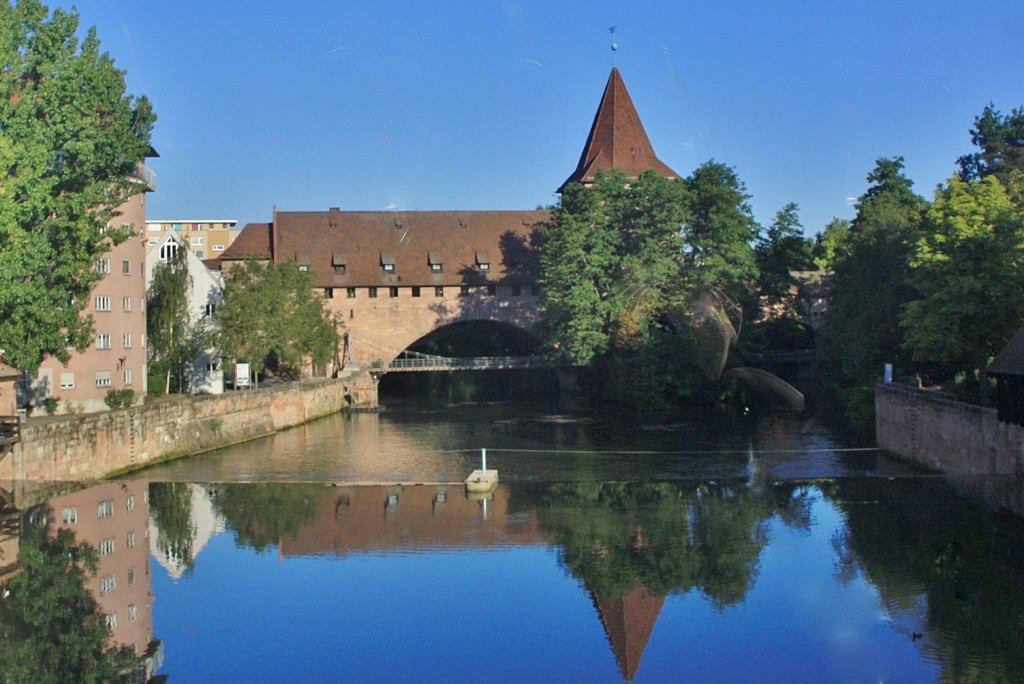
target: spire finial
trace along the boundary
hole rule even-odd
[[[614,39],[614,36],[616,28],[615,26],[610,26],[609,30],[612,37],[611,48],[613,56],[613,66],[616,66],[616,62],[615,53],[618,48],[618,46]]]

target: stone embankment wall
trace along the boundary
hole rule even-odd
[[[25,422],[22,426],[21,442],[0,461],[0,480],[78,480],[97,479],[172,458],[205,451],[264,436],[338,411],[346,407],[376,401],[376,393],[354,392],[354,388],[373,383],[372,379],[353,376],[339,379],[311,380],[263,389],[166,400],[147,405],[102,413]]]
[[[955,401],[941,394],[906,386],[883,384],[876,387],[875,397],[876,413],[876,436],[878,446],[896,454],[952,476],[998,475],[1024,477],[1024,428],[997,420],[997,410]]]

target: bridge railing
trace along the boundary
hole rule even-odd
[[[386,366],[387,372],[446,370],[490,370],[536,368],[548,368],[553,366],[550,360],[541,356],[464,357],[447,357],[420,355],[399,357]]]

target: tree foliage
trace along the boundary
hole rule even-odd
[[[832,301],[825,320],[825,334],[830,355],[837,367],[843,386],[871,385],[881,374],[884,363],[891,362],[903,373],[910,368],[910,358],[903,346],[899,320],[901,308],[914,297],[914,292],[909,283],[910,255],[919,235],[921,216],[927,202],[912,191],[912,182],[903,174],[903,157],[879,158],[867,179],[870,185],[857,204],[857,214],[834,260],[835,283]]]
[[[976,152],[961,156],[958,161],[961,180],[978,180],[994,174],[1005,182],[1008,175],[1013,171],[1024,173],[1024,108],[1015,108],[1008,116],[1001,115],[995,108],[993,104],[989,104],[975,120],[971,133],[972,143],[980,149]]]
[[[249,362],[254,373],[262,372],[269,358],[275,358],[279,370],[298,373],[309,358],[317,364],[327,363],[335,357],[339,338],[336,328],[323,305],[323,299],[314,293],[312,272],[301,271],[295,262],[287,261],[277,264],[251,260],[227,272],[223,301],[215,315],[218,326],[216,336],[217,344],[225,357]]]
[[[753,216],[745,186],[732,168],[717,162],[709,161],[699,167],[685,180],[687,214],[683,229],[684,252],[696,283],[699,287],[721,289],[736,298],[743,298],[753,285],[758,273],[753,245],[760,230]]]
[[[93,286],[101,275],[93,271],[98,258],[114,243],[125,238],[122,232],[105,232],[117,206],[144,188],[130,177],[150,149],[150,133],[155,119],[148,99],[126,95],[124,75],[101,49],[95,29],[89,29],[80,41],[76,36],[80,21],[75,11],[49,10],[37,0],[0,3],[0,165],[0,343],[10,364],[33,372],[47,354],[67,361],[69,346],[82,349],[91,341],[92,321],[81,315]]]
[[[128,681],[127,674],[138,668],[139,663],[129,647],[109,648],[110,631],[94,597],[86,585],[98,566],[98,554],[89,544],[75,543],[74,532],[60,528],[52,538],[46,536],[46,527],[40,526],[32,529],[19,546],[20,572],[11,578],[7,586],[10,595],[0,601],[0,681],[7,683],[44,684],[71,682],[94,683]]]
[[[658,313],[678,298],[683,287],[678,258],[682,246],[678,231],[684,215],[683,186],[648,171],[630,184],[622,173],[599,174],[592,188],[574,183],[566,188],[552,221],[542,230],[541,272],[543,329],[550,344],[573,363],[582,366],[615,348],[635,348],[656,322]]]
[[[175,243],[177,247],[168,261],[155,265],[147,295],[147,306],[146,310],[148,341],[147,349],[151,372],[165,375],[165,393],[170,392],[172,379],[177,381],[178,391],[187,391],[186,381],[190,374],[193,362],[201,346],[205,332],[199,325],[194,325],[190,313],[190,299],[192,283],[187,264],[188,250],[186,246]]]
[[[731,168],[710,161],[685,180],[670,180],[649,171],[632,180],[617,171],[599,174],[592,186],[569,185],[541,237],[541,330],[547,345],[558,355],[588,371],[584,389],[593,397],[643,408],[662,408],[706,391],[719,378],[730,347],[736,340],[743,316],[737,298],[750,292],[756,281],[757,269],[752,243],[758,232],[743,186]]]
[[[845,243],[849,236],[851,221],[835,217],[824,227],[823,232],[816,234],[812,251],[814,263],[818,270],[830,272],[834,271],[837,256],[841,254],[845,248]]]
[[[980,379],[981,402],[987,402],[986,365],[1024,321],[1024,290],[1021,286],[1021,277],[1024,272],[1024,212],[1012,202],[1003,185],[994,174],[979,181],[964,181],[956,177],[937,190],[935,198],[926,214],[926,223],[912,253],[910,281],[920,297],[906,304],[901,321],[907,346],[919,360],[951,364],[955,369],[975,371]]]
[[[759,273],[758,283],[760,295],[776,299],[786,296],[797,283],[791,272],[808,270],[814,267],[811,252],[811,243],[804,238],[802,226],[799,220],[798,207],[795,203],[789,203],[777,212],[771,226],[759,237],[755,249],[756,262]]]

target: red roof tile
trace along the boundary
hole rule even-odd
[[[534,283],[537,270],[536,229],[551,216],[547,210],[511,211],[419,211],[397,212],[343,212],[333,209],[319,212],[276,212],[276,224],[249,223],[234,242],[221,256],[221,260],[269,259],[271,254],[272,229],[277,231],[278,261],[293,260],[314,272],[316,287],[429,286],[496,283],[516,285]]]
[[[680,177],[657,157],[617,68],[613,68],[609,78],[577,168],[561,186],[559,192],[571,182],[592,183],[598,171],[609,171],[614,168],[624,172],[628,177],[635,178],[645,171],[652,170],[663,176],[674,178]]]

